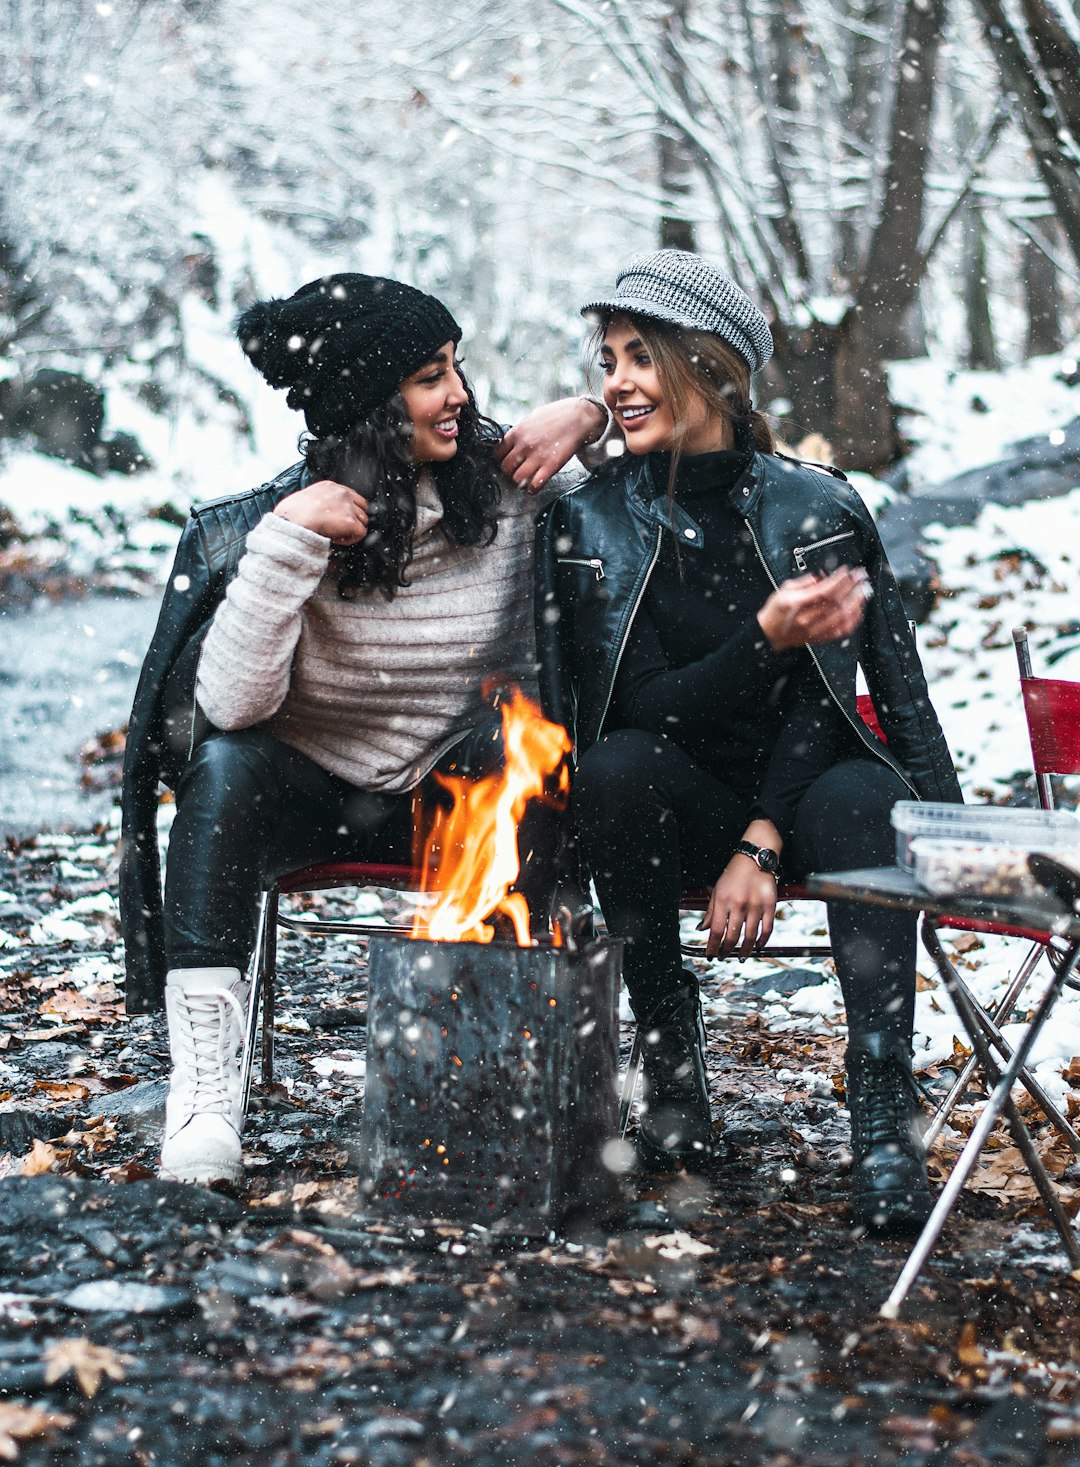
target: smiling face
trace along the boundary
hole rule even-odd
[[[606,402],[623,430],[628,450],[635,455],[672,450],[681,444],[684,453],[693,454],[720,450],[730,445],[730,431],[724,419],[712,411],[700,393],[692,390],[686,394],[685,410],[678,417],[651,355],[634,323],[625,317],[615,317],[605,329],[600,350],[601,367],[604,373],[603,393]]]
[[[410,451],[415,464],[447,462],[457,453],[458,420],[461,409],[469,399],[457,369],[454,342],[447,342],[427,363],[403,382],[398,390],[404,400],[413,429]]]

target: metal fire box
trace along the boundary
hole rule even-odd
[[[576,1215],[595,1216],[611,1209],[620,1198],[616,1176],[601,1156],[605,1145],[617,1133],[617,999],[621,966],[621,943],[597,941],[574,952],[562,947],[440,942],[387,936],[370,942],[367,1077],[359,1141],[361,1210],[369,1214],[471,1222],[508,1231],[549,1231]]]

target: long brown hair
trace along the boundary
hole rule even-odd
[[[695,396],[703,400],[709,412],[722,418],[733,442],[735,423],[748,424],[756,448],[763,453],[775,453],[775,438],[766,417],[752,407],[749,366],[737,351],[712,332],[685,329],[633,314],[613,313],[603,315],[590,341],[597,353],[607,331],[615,321],[624,322],[634,331],[651,357],[661,387],[675,423],[668,491],[672,495],[690,424],[690,406]]]

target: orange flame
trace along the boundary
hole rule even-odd
[[[572,745],[565,729],[544,719],[537,705],[515,688],[511,699],[502,703],[502,727],[505,758],[502,771],[477,780],[451,776],[435,776],[452,797],[451,807],[437,809],[424,840],[421,862],[423,891],[438,892],[435,904],[416,913],[411,936],[435,940],[491,942],[496,929],[485,920],[500,911],[511,919],[518,945],[530,946],[529,911],[524,896],[508,891],[521,870],[516,831],[530,798],[564,801],[569,792],[569,775],[565,759]],[[557,772],[557,792],[551,796],[545,786]]]

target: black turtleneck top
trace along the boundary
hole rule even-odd
[[[718,779],[750,796],[748,819],[767,817],[788,840],[799,800],[813,781],[841,758],[859,755],[862,746],[828,693],[812,659],[804,649],[774,653],[756,619],[773,588],[743,516],[729,503],[729,492],[749,467],[754,445],[744,427],[733,450],[684,458],[679,468],[674,497],[702,532],[692,543],[666,531],[646,593],[636,615],[614,687],[613,712],[619,724],[665,735]],[[654,482],[667,485],[671,459],[657,454],[653,460]]]

